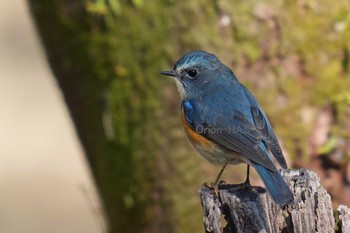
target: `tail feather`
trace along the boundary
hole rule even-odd
[[[272,198],[276,203],[280,205],[284,205],[293,203],[294,199],[293,195],[289,187],[284,179],[278,170],[274,171],[272,171],[258,164],[253,162],[253,165],[260,177],[263,181],[266,187]]]

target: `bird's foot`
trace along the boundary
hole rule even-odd
[[[244,188],[247,189],[251,189],[252,187],[250,183],[250,181],[251,180],[247,179],[246,180],[243,184]]]
[[[207,182],[206,182],[201,186],[206,186],[208,188],[214,190],[212,191],[218,190],[218,185],[215,185],[214,181],[213,183],[212,181],[210,185],[209,186]]]
[[[226,182],[222,180],[219,181],[221,182],[215,183],[216,182],[211,182],[211,183],[209,186],[207,182],[206,182],[201,186],[205,186],[213,190],[215,195],[217,196],[219,191],[219,186],[222,185],[226,184]]]
[[[221,185],[225,185],[227,183],[223,180],[220,180],[219,185],[220,186]]]
[[[213,190],[216,196],[217,195],[218,195],[220,185],[222,185],[226,184],[226,182],[222,180],[219,181],[221,182],[216,183],[218,182],[212,182],[210,186],[211,190],[212,188]]]
[[[210,186],[210,187],[214,192],[214,193],[217,197],[218,193],[218,189],[219,185],[215,182],[212,182]]]

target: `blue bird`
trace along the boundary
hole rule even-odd
[[[160,74],[173,77],[176,82],[182,102],[181,107],[182,123],[187,137],[196,150],[206,159],[213,164],[223,166],[213,186],[217,187],[220,177],[225,168],[228,164],[235,164],[244,163],[248,164],[247,171],[247,178],[245,184],[249,185],[249,166],[253,166],[264,183],[273,200],[280,205],[291,204],[294,199],[289,187],[276,167],[271,155],[273,156],[282,168],[286,169],[287,165],[274,132],[266,116],[249,90],[239,82],[233,72],[214,55],[203,51],[195,51],[187,54],[178,60],[171,71],[165,71]]]

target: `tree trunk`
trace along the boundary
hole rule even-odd
[[[294,193],[295,201],[294,205],[282,206],[282,207],[274,203],[264,188],[260,187],[253,187],[250,189],[243,185],[229,185],[223,184],[219,186],[218,195],[215,195],[212,189],[205,185],[199,191],[204,214],[204,221],[205,231],[209,233],[234,232],[295,232],[299,233],[314,232],[335,232],[335,223],[330,195],[320,186],[319,179],[315,173],[304,169],[299,170],[292,170],[282,171],[282,175],[284,176]],[[349,232],[349,209],[343,206],[338,208],[339,218],[338,228],[343,230],[338,232]]]
[[[168,38],[166,12],[158,11],[153,5],[162,6],[162,1],[153,1],[139,11],[136,5],[114,1],[81,1],[57,0],[49,1],[29,0],[30,7],[47,54],[50,65],[62,91],[100,192],[109,225],[109,232],[171,232],[170,215],[171,210],[163,193],[164,188],[160,178],[158,142],[157,114],[160,101],[159,88],[161,83],[156,76],[165,62],[159,55],[165,51],[157,45]]]

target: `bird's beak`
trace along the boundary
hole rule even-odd
[[[161,74],[167,76],[176,77],[176,75],[175,71],[171,70],[169,71],[165,71],[161,72]]]

